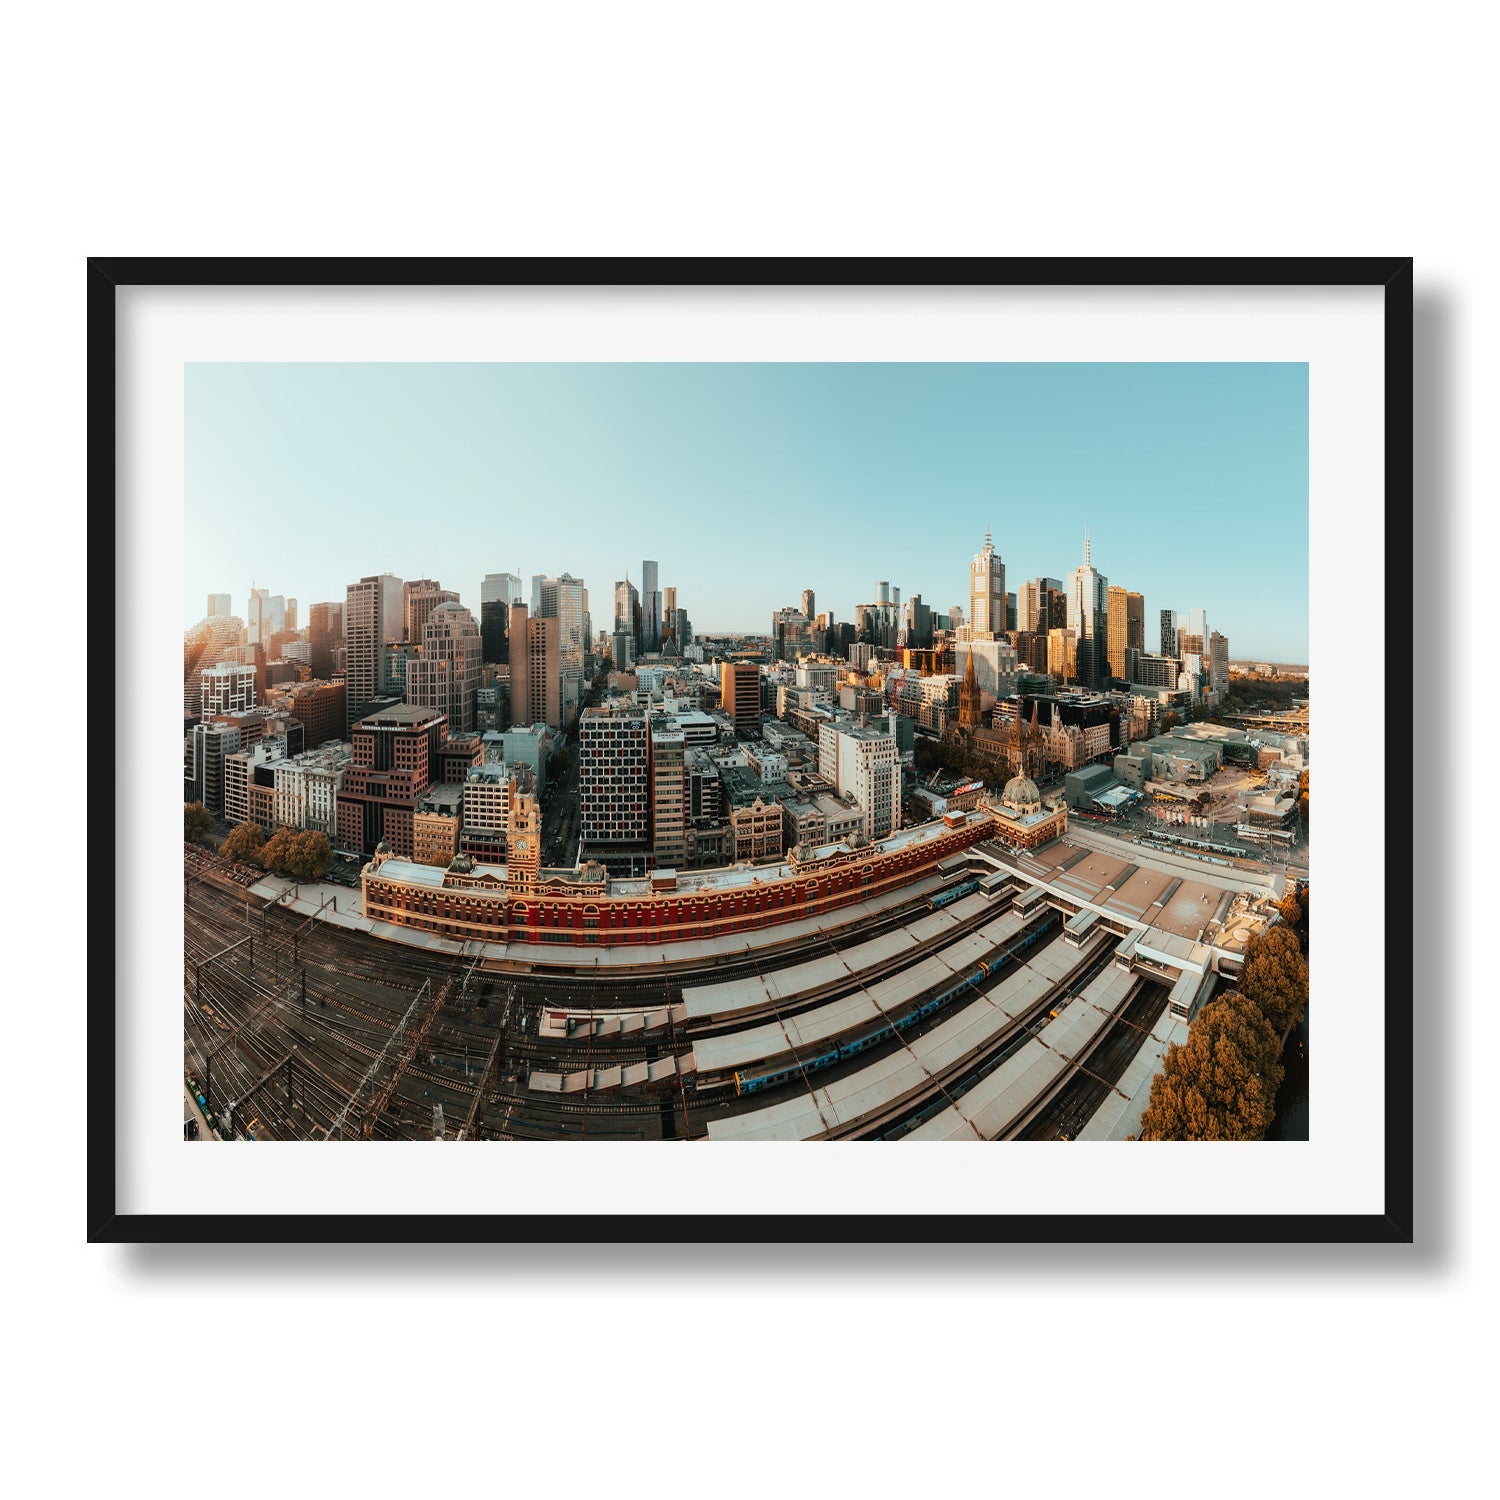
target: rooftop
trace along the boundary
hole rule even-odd
[[[446,716],[434,710],[401,703],[380,709],[359,721],[358,727],[420,727],[443,721]]]

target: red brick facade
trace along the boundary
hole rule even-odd
[[[454,939],[587,945],[667,942],[709,938],[812,916],[876,896],[919,879],[962,850],[993,835],[995,825],[988,815],[973,814],[959,827],[934,826],[934,833],[920,840],[904,840],[888,851],[877,845],[800,864],[730,872],[711,880],[688,873],[674,879],[616,881],[543,871],[532,889],[508,888],[504,870],[479,866],[468,874],[446,871],[441,887],[381,875],[382,861],[368,866],[363,878],[363,905],[366,918],[416,928]]]

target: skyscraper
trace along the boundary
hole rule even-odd
[[[266,588],[252,588],[247,605],[247,644],[267,646],[272,635],[284,629],[285,603],[283,596],[272,596]]]
[[[1128,591],[1126,596],[1127,608],[1127,649],[1145,650],[1145,608],[1143,594],[1133,591]]]
[[[1108,610],[1108,661],[1111,676],[1123,679],[1127,677],[1126,664],[1127,636],[1127,592],[1122,586],[1109,586],[1107,590]]]
[[[581,700],[588,645],[586,623],[588,611],[587,591],[582,581],[565,572],[561,577],[544,579],[542,583],[540,617],[558,620],[559,657],[562,686],[562,712],[567,717],[577,708]]]
[[[503,572],[486,574],[481,584],[480,595],[480,624],[483,658],[486,663],[498,664],[507,661],[508,618],[510,605],[520,599],[521,579],[518,574]]]
[[[543,723],[553,728],[561,728],[561,672],[559,642],[559,621],[554,618],[530,618],[526,605],[518,603],[512,606],[508,633],[512,722],[516,726]]]
[[[1177,629],[1176,612],[1170,609],[1161,609],[1160,614],[1160,654],[1165,657],[1175,657],[1177,653]]]
[[[653,560],[642,560],[642,583],[640,600],[643,617],[642,624],[642,649],[648,652],[659,651],[661,646],[662,602],[658,584],[658,563]]]
[[[406,663],[404,700],[410,705],[430,709],[446,716],[449,734],[468,734],[475,728],[475,698],[480,679],[482,649],[479,628],[468,608],[454,602],[444,602],[433,608],[425,621],[421,657]]]
[[[801,596],[801,606],[803,615],[809,620],[816,620],[814,589],[803,589]]]
[[[599,860],[615,873],[644,873],[651,854],[651,801],[648,722],[644,709],[623,703],[610,708],[589,708],[581,715],[579,742],[579,808],[581,827],[581,857]]]
[[[1110,675],[1119,678],[1128,678],[1127,651],[1144,651],[1144,600],[1142,594],[1117,586],[1108,586],[1108,658]]]
[[[1067,628],[1075,632],[1078,680],[1089,686],[1098,686],[1108,675],[1108,580],[1091,563],[1091,541],[1085,533],[1083,564],[1068,574],[1067,603]]]
[[[413,644],[422,644],[428,617],[439,604],[458,603],[458,593],[445,589],[434,579],[419,579],[405,582],[403,591],[402,639]]]
[[[231,595],[227,593],[213,593],[208,595],[207,617],[226,616],[231,615]]]
[[[383,650],[386,637],[385,605],[389,592],[385,582],[391,575],[370,575],[347,587],[345,614],[347,712],[350,726],[361,719],[382,688],[383,670]]]
[[[1209,643],[1209,661],[1210,689],[1221,700],[1228,690],[1229,684],[1229,643],[1227,638],[1217,630],[1211,633]]]
[[[402,638],[404,586],[403,580],[389,573],[377,576],[381,591],[382,628],[383,632],[381,644],[399,642]]]
[[[994,548],[988,526],[983,549],[973,557],[970,570],[970,596],[968,623],[974,635],[1003,633],[1006,627],[1006,602],[1005,571],[1003,561]]]
[[[331,676],[333,668],[333,645],[342,635],[343,606],[326,602],[312,604],[309,614],[309,663],[311,675],[314,679],[325,680]]]
[[[616,582],[614,589],[614,627],[616,631],[623,629],[632,636],[637,652],[642,648],[638,626],[639,610],[639,595],[629,578]]]

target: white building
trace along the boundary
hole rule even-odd
[[[514,772],[504,764],[487,763],[470,769],[463,785],[462,802],[462,827],[466,830],[476,830],[504,834],[508,831],[512,783]]]
[[[860,806],[864,821],[863,834],[872,841],[900,828],[901,788],[900,754],[896,741],[887,731],[854,726],[843,720],[819,726],[819,774],[834,785],[840,795],[852,798]]]
[[[200,674],[200,712],[202,717],[207,718],[217,715],[244,712],[256,707],[255,670],[249,666],[224,664],[203,670]]]
[[[836,663],[801,662],[795,669],[795,684],[798,689],[807,689],[826,694],[831,694],[836,691],[843,669]]]
[[[352,744],[335,740],[292,758],[279,760],[274,768],[273,817],[276,825],[324,833],[332,840],[335,830],[336,799],[346,769],[352,762]]]

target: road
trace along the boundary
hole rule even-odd
[[[563,740],[561,750],[567,754],[569,765],[555,781],[549,778],[543,802],[541,864],[550,868],[569,868],[575,863],[577,851],[579,788],[579,758],[577,737],[574,733]]]

